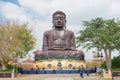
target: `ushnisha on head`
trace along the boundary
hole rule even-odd
[[[57,12],[53,13],[52,17],[53,27],[54,28],[60,29],[65,28],[66,28],[66,16],[64,12],[60,11],[55,11]]]

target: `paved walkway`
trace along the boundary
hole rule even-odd
[[[47,78],[44,80],[74,80],[71,78]]]
[[[113,80],[111,79],[106,79],[98,77],[97,78],[94,74],[90,74],[89,78],[88,76],[87,78],[86,74],[84,74],[84,78],[80,78],[79,74],[24,74],[19,78],[12,78],[14,79],[10,78],[0,78],[0,80]],[[114,78],[114,80],[120,80],[120,76],[119,78]]]
[[[42,78],[80,78],[80,74],[24,74],[20,77],[23,78],[34,78],[32,77],[37,78],[39,78],[37,79]],[[98,78],[94,75],[96,74],[89,74],[91,75],[88,77],[94,78]],[[84,74],[84,77],[87,78],[86,74]]]

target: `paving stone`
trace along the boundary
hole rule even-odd
[[[74,80],[71,78],[47,78],[44,80]]]

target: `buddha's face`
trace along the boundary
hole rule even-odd
[[[53,26],[56,28],[63,28],[64,27],[66,22],[65,17],[64,15],[60,14],[55,14],[53,17]]]

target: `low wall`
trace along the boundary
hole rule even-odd
[[[112,73],[113,77],[120,77],[120,71],[113,71]]]
[[[25,74],[72,74],[70,73],[75,74],[79,74],[80,72],[81,71],[76,69],[74,70],[20,70],[19,74],[20,73]],[[90,70],[84,69],[84,71],[83,69],[84,73],[95,73],[95,69],[88,69]]]
[[[0,78],[13,78],[14,76],[14,72],[0,72]]]

